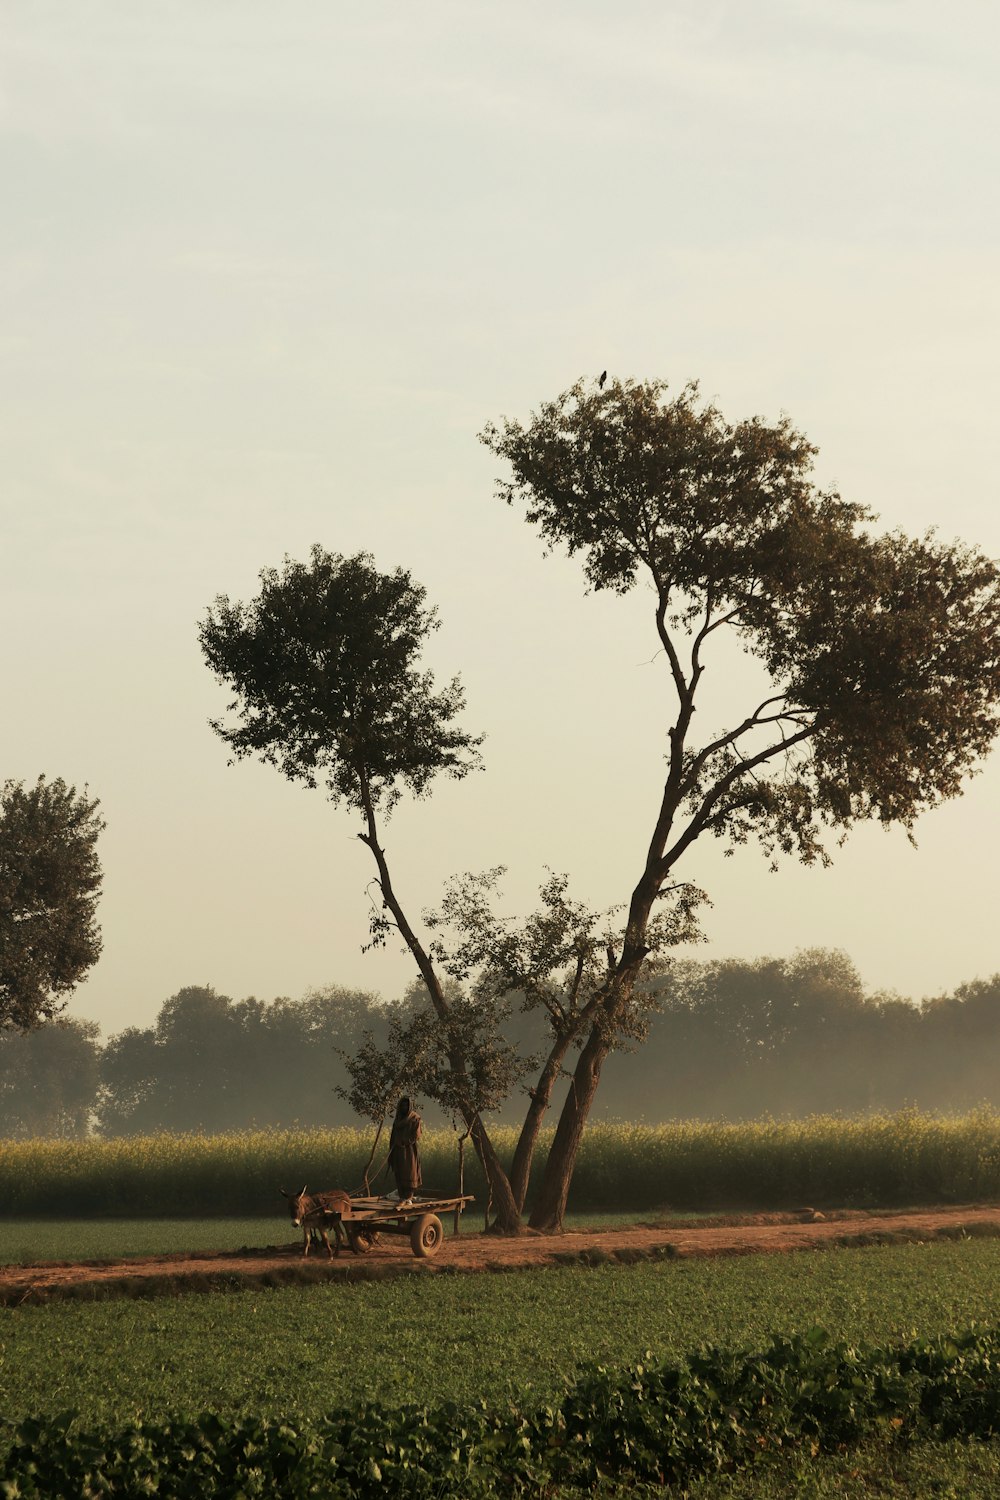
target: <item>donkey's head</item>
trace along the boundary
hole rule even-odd
[[[298,1194],[291,1194],[281,1187],[280,1191],[288,1202],[293,1226],[297,1228],[301,1226],[303,1219],[309,1211],[311,1206],[311,1201],[307,1194],[306,1186],[304,1186]]]

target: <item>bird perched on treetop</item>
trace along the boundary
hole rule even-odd
[[[603,390],[607,377],[607,370],[603,370],[601,374],[598,381],[599,388]]]

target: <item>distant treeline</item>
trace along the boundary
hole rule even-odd
[[[812,949],[789,959],[677,963],[657,989],[648,1038],[632,1052],[616,1053],[606,1063],[599,1096],[598,1117],[659,1122],[680,1119],[738,1120],[901,1109],[964,1111],[984,1102],[1000,1109],[1000,974],[963,985],[953,993],[914,1003],[893,994],[867,992],[846,954]],[[384,1038],[391,1016],[423,1002],[417,989],[396,1003],[335,986],[297,1000],[233,1000],[207,987],[188,987],[166,1001],[150,1028],[130,1028],[102,1043],[95,1023],[62,1019],[25,1036],[7,1031],[0,1039],[0,1135],[80,1137],[95,1129],[105,1137],[198,1129],[210,1133],[255,1127],[328,1126],[359,1123],[334,1089],[347,1078],[339,1052],[354,1053],[366,1030]],[[538,1049],[542,1034],[539,1015],[522,1013],[514,1001],[509,1033],[528,1054]],[[520,1118],[523,1100],[516,1094],[500,1116],[511,1123]]]

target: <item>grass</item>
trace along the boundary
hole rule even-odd
[[[245,1218],[69,1220],[0,1220],[0,1266],[50,1261],[80,1261],[260,1247],[300,1240],[300,1232],[291,1227],[287,1213],[279,1210],[274,1215]],[[585,1213],[567,1216],[565,1229],[612,1228],[636,1223],[635,1213],[600,1214]],[[466,1223],[466,1233],[481,1229],[481,1219],[473,1213]],[[443,1222],[446,1235],[453,1231],[450,1217]]]
[[[0,1310],[0,1412],[7,1420],[76,1408],[86,1419],[120,1423],[178,1408],[310,1416],[356,1400],[550,1400],[583,1363],[618,1364],[654,1353],[680,1355],[703,1343],[758,1347],[772,1334],[823,1324],[839,1338],[875,1342],[958,1331],[973,1321],[992,1322],[1000,1283],[1000,1243],[974,1241],[834,1250],[793,1256],[548,1270],[517,1275],[419,1278],[354,1286],[332,1285],[147,1302],[68,1303]],[[877,1206],[1000,1198],[1000,1116],[986,1110],[954,1119],[916,1114],[739,1125],[594,1126],[584,1139],[567,1227],[607,1226],[722,1207]],[[100,1259],[280,1243],[296,1236],[282,1210],[276,1185],[354,1186],[369,1145],[366,1133],[312,1131],[72,1142],[0,1143],[0,1201],[12,1218],[0,1220],[0,1261]],[[1000,1448],[995,1444],[871,1442],[848,1454],[763,1456],[748,1473],[701,1481],[689,1490],[690,1500],[932,1496],[975,1500],[1000,1494]],[[454,1136],[442,1130],[425,1138],[425,1179],[444,1192],[455,1181]],[[497,1146],[509,1155],[514,1135],[498,1131]],[[466,1186],[482,1194],[473,1163]],[[609,1489],[599,1500],[627,1500]]]
[[[312,1416],[358,1399],[404,1400],[550,1399],[583,1363],[615,1363],[641,1358],[646,1349],[679,1356],[704,1343],[757,1348],[773,1333],[823,1324],[840,1338],[876,1342],[955,1331],[994,1318],[1000,1275],[1000,1243],[971,1241],[767,1257],[465,1277],[407,1278],[398,1282],[264,1291],[150,1302],[65,1303],[0,1311],[0,1410],[9,1419],[76,1408],[89,1417],[118,1422],[173,1407]]]
[[[842,1454],[824,1454],[814,1458],[804,1453],[770,1456],[740,1473],[694,1482],[687,1491],[688,1500],[793,1500],[903,1500],[930,1500],[995,1500],[1000,1491],[1000,1443],[955,1440],[946,1442],[919,1442],[910,1446],[874,1440]],[[643,1500],[633,1490],[627,1500]]]
[[[236,1219],[176,1220],[125,1219],[120,1220],[22,1221],[0,1221],[0,1264],[7,1265],[49,1261],[79,1261],[251,1247],[279,1244],[298,1236],[286,1216]]]
[[[872,1439],[845,1453],[826,1453],[813,1456],[799,1449],[790,1453],[766,1455],[747,1468],[733,1473],[694,1480],[683,1492],[685,1500],[914,1500],[995,1500],[1000,1491],[1000,1444],[974,1441],[925,1441],[906,1444]],[[590,1500],[663,1500],[664,1489],[632,1485],[610,1485],[587,1491]],[[584,1500],[579,1489],[559,1489],[549,1500]]]

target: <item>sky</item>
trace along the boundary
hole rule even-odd
[[[263,765],[233,765],[207,723],[227,702],[199,654],[196,625],[217,595],[251,598],[261,569],[321,546],[409,568],[441,613],[428,664],[465,684],[468,728],[485,733],[484,772],[397,810],[383,840],[407,910],[432,908],[449,875],[504,864],[503,912],[526,915],[548,868],[569,873],[572,893],[600,908],[624,902],[641,868],[662,782],[665,693],[648,597],[588,596],[576,562],[542,555],[538,537],[493,492],[501,468],[476,435],[500,415],[524,418],[583,375],[696,380],[730,420],[787,413],[820,449],[816,478],[877,511],[886,527],[958,537],[1000,556],[995,447],[1000,335],[997,70],[1000,14],[983,0],[783,0],[620,3],[299,4],[8,0],[0,17],[0,430],[4,446],[0,578],[4,716],[0,778],[63,777],[101,797],[104,954],[67,1011],[115,1031],[151,1022],[164,999],[189,984],[268,999],[334,983],[399,995],[413,970],[398,948],[364,955],[372,871],[350,816]],[[924,818],[913,849],[902,833],[860,828],[825,871],[697,846],[683,871],[711,894],[702,957],[786,955],[810,945],[846,949],[868,985],[920,999],[1000,969],[995,903],[1000,873],[1000,755],[995,753],[960,798]],[[721,715],[731,712],[739,683],[722,664],[711,687]]]

